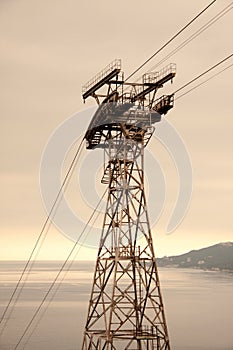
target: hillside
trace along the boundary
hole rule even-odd
[[[205,248],[197,250],[193,250],[187,253],[178,256],[174,256],[159,258],[157,260],[158,266],[170,266],[182,268],[195,268],[213,270],[228,270],[233,271],[233,242],[224,242],[226,243],[221,243]]]

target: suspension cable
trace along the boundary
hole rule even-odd
[[[40,310],[47,298],[49,294],[53,288],[61,273],[64,269],[67,263],[74,251],[78,243],[85,231],[93,217],[99,206],[104,196],[108,189],[107,187],[106,189],[99,201],[93,212],[89,218],[83,229],[72,248],[69,253],[66,259],[63,263],[59,271],[53,281],[42,300],[40,304],[33,315],[31,319],[27,325],[23,333],[14,348],[14,350],[16,350],[20,344],[27,332],[30,327],[37,316]]]
[[[176,101],[186,95],[199,87],[209,81],[215,77],[219,75],[225,71],[233,66],[233,64],[232,64],[228,66],[217,73],[216,73],[207,79],[195,86],[189,90],[182,94],[177,97],[176,96]]]
[[[167,46],[177,37],[188,27],[198,18],[211,6],[217,1],[215,0],[214,0],[200,12],[190,21],[183,27],[159,49],[151,56],[145,61],[134,71],[125,79],[125,83],[127,81],[134,75],[142,68],[151,60],[160,52]]]
[[[84,138],[83,138],[80,143],[74,157],[66,174],[59,190],[51,208],[44,223],[37,239],[22,272],[18,281],[5,308],[0,320],[0,324],[2,323],[9,308],[18,289],[25,274],[31,261],[34,254],[42,238],[44,232],[49,222],[51,222],[51,217],[59,200],[61,194],[66,184],[69,177],[73,170],[80,153],[84,140]]]
[[[177,90],[172,93],[175,94],[183,89],[197,80],[214,69],[231,58],[233,55],[233,53],[231,54],[216,64],[212,66],[208,69],[191,80],[179,88]]]
[[[100,211],[99,211],[85,235],[82,243],[80,243],[77,251],[72,259],[63,276],[59,282],[58,282],[54,291],[51,297],[48,302],[44,308],[42,313],[39,317],[38,320],[28,336],[25,342],[24,341],[24,345],[23,350],[30,340],[33,334],[36,330],[39,324],[43,318],[48,308],[56,296],[59,289],[60,289],[61,285],[66,277],[68,272],[69,272],[80,251],[84,244],[92,229],[100,214]],[[105,195],[108,189],[107,187],[106,189],[103,196]]]
[[[225,15],[230,11],[232,10],[233,6],[232,7],[233,3],[232,1],[231,3],[209,20],[207,23],[202,26],[194,33],[185,40],[167,55],[157,63],[149,69],[152,71],[161,64],[178,52],[189,43],[196,38],[211,26]]]

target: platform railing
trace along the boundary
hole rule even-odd
[[[143,78],[143,84],[154,84],[168,75],[172,73],[175,74],[176,72],[176,64],[172,63],[170,63],[170,64],[166,66],[162,69],[160,71],[156,72],[145,73],[142,78]]]
[[[84,85],[83,84],[82,90],[82,94],[83,94],[94,86],[116,69],[121,70],[121,61],[120,59],[116,59],[109,64],[100,72],[96,75]]]

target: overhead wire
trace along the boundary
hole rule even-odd
[[[194,78],[190,80],[190,81],[186,83],[182,86],[173,92],[172,95],[175,94],[191,84],[214,69],[228,60],[233,56],[233,53],[231,54],[220,61],[203,72]]]
[[[42,300],[40,304],[33,315],[31,319],[24,330],[20,338],[15,346],[13,350],[16,350],[19,346],[23,339],[26,334],[37,316],[48,296],[55,285],[61,273],[64,269],[66,265],[73,253],[75,249],[79,243],[79,241],[84,233],[89,224],[98,208],[104,196],[108,189],[109,188],[106,188],[98,203],[93,212],[89,218],[80,234],[75,242],[66,259],[63,263],[59,271],[50,286]]]
[[[126,82],[150,61],[159,53],[166,47],[177,37],[187,28],[197,19],[209,8],[218,0],[214,0],[208,5],[193,18],[174,35],[161,47],[153,54],[146,60],[135,70],[124,80]]]
[[[230,65],[218,72],[213,75],[207,79],[190,89],[184,93],[175,98],[176,101],[189,93],[196,89],[202,85],[206,83],[215,77],[219,75],[228,69],[232,67],[233,67],[233,64]]]
[[[0,321],[0,326],[3,321],[15,296],[21,284],[23,278],[28,269],[30,263],[40,242],[41,242],[42,237],[48,224],[51,223],[51,218],[57,205],[60,198],[60,196],[62,192],[65,187],[69,177],[73,170],[77,160],[78,160],[80,153],[84,141],[84,137],[80,143],[72,161],[65,176],[51,208],[44,223],[37,239],[35,243],[27,261],[22,271],[15,287],[5,308],[2,314]]]
[[[81,249],[85,243],[85,241],[89,235],[92,229],[100,214],[100,211],[99,211],[96,217],[93,221],[88,231],[87,231],[82,243],[79,243],[79,247],[74,257],[71,261],[63,276],[59,282],[60,283],[57,283],[56,287],[53,293],[53,294],[44,308],[42,313],[35,324],[27,339],[24,343],[23,349],[21,350],[24,350],[26,346],[30,340],[33,334],[37,328],[39,324],[43,318],[48,308],[56,296],[56,295],[68,273],[72,267],[74,262],[76,259]],[[106,189],[103,196],[105,195],[108,189],[107,187]]]
[[[233,7],[233,2],[232,2],[214,16],[204,25],[201,27],[194,33],[185,40],[174,49],[167,54],[166,56],[153,66],[147,70],[149,71],[147,72],[151,72],[160,65],[175,54],[180,51],[180,50],[191,42],[210,27],[216,22],[229,12]],[[134,83],[137,83],[141,78],[141,76],[134,81]],[[129,86],[124,90],[127,90],[131,87]]]
[[[205,24],[201,27],[194,33],[185,40],[161,60],[149,69],[149,71],[152,71],[161,64],[178,52],[189,43],[196,38],[211,26],[225,15],[230,11],[233,9],[233,2],[231,2],[231,3],[213,17]]]

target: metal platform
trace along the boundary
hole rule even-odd
[[[156,72],[145,73],[142,77],[143,83],[145,85],[156,84],[160,81],[164,81],[163,80],[165,77],[165,81],[170,80],[170,76],[174,77],[176,73],[176,64],[172,63],[170,63],[162,69],[160,71]]]
[[[173,109],[174,103],[174,94],[170,95],[164,95],[159,98],[156,101],[155,99],[154,107],[153,105],[152,109],[157,111],[158,113],[162,115],[167,113],[172,107]]]
[[[93,78],[85,84],[82,88],[82,96],[84,100],[88,97],[93,95],[95,92],[97,90],[107,83],[108,82],[114,77],[121,72],[121,61],[120,59],[116,59],[107,66]]]
[[[143,86],[142,86],[140,91],[132,97],[132,102],[134,102],[141,99],[144,99],[146,95],[153,91],[157,92],[157,89],[163,87],[163,84],[174,78],[176,74],[176,65],[172,63],[164,67],[160,72],[145,73],[142,78],[143,80]]]
[[[105,144],[106,138],[106,132],[119,131],[123,131],[123,125],[130,129],[135,128],[133,129],[143,130],[146,132],[151,125],[161,120],[161,115],[156,111],[150,110],[136,109],[132,103],[116,104],[118,103],[108,103],[104,104],[102,103],[94,115],[86,133],[85,138],[87,142],[87,149],[93,149],[97,147],[103,148]],[[140,142],[140,139],[136,139],[134,140]],[[145,145],[148,143],[144,140]],[[138,131],[138,136],[140,133]]]

